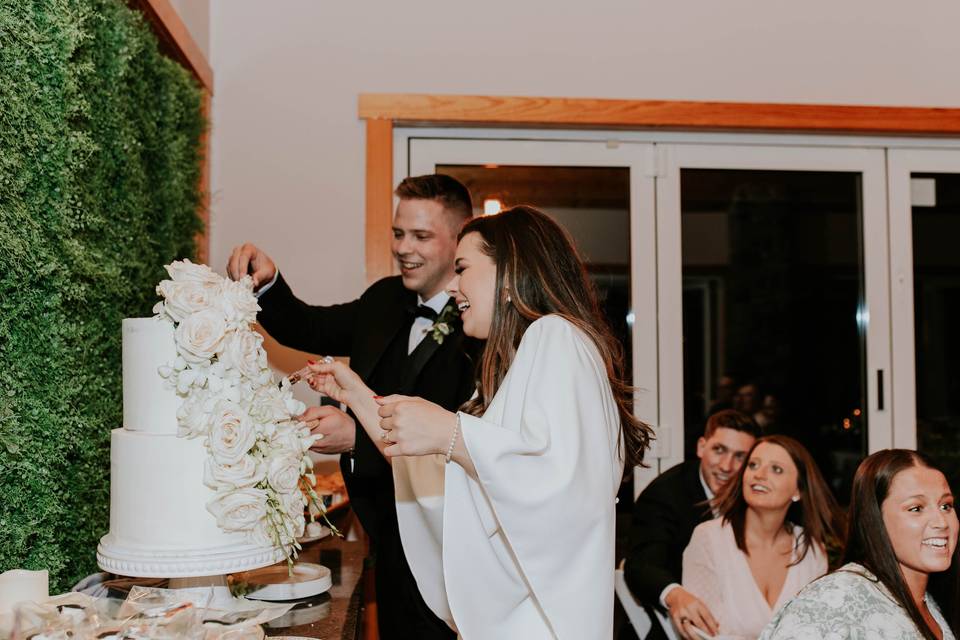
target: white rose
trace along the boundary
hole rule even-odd
[[[192,263],[188,258],[181,261],[176,261],[164,267],[172,279],[177,282],[189,282],[212,285],[217,285],[224,279],[214,272],[206,265]]]
[[[263,423],[285,421],[288,417],[285,400],[277,387],[270,385],[259,387],[255,392],[251,402],[251,415],[257,420]]]
[[[227,532],[238,531],[250,531],[266,513],[267,505],[267,493],[263,490],[252,488],[243,488],[238,490],[219,493],[207,504],[208,511],[216,517],[218,527]]]
[[[176,339],[180,355],[188,362],[192,364],[198,364],[207,362],[220,350],[226,329],[226,324],[221,312],[211,309],[195,312],[181,321],[176,330]]]
[[[204,483],[209,487],[215,490],[252,487],[262,481],[265,475],[263,465],[259,463],[251,456],[243,456],[237,464],[219,464],[209,457],[205,462]]]
[[[216,406],[210,419],[210,426],[207,443],[212,455],[218,464],[237,464],[248,452],[256,442],[256,431],[250,417],[236,404],[222,400]]]
[[[257,332],[246,330],[239,330],[227,334],[219,361],[226,367],[235,369],[241,374],[251,379],[257,379],[263,369],[267,368],[267,360],[266,353],[262,348],[263,337]]]
[[[231,325],[244,327],[256,321],[256,315],[260,309],[256,297],[252,294],[253,283],[252,278],[246,276],[239,281],[226,280],[221,283],[217,300],[217,304]]]
[[[201,393],[190,397],[182,403],[177,412],[179,430],[180,436],[193,437],[207,435],[211,422],[211,414],[207,399]]]
[[[210,308],[213,303],[213,297],[215,290],[211,286],[195,282],[178,282],[170,280],[162,280],[156,288],[157,293],[164,297],[163,310],[176,322],[180,322],[192,313]]]
[[[300,431],[306,431],[309,435],[309,430],[303,427],[301,423],[287,421],[277,424],[273,432],[270,436],[270,448],[277,453],[274,455],[284,455],[288,454],[295,455],[299,458],[303,456],[308,446],[305,446],[305,440]]]
[[[259,546],[271,547],[278,546],[277,534],[273,523],[269,517],[265,517],[258,521],[249,534],[251,541],[255,544]],[[280,544],[285,542],[289,544],[290,540],[279,540]]]
[[[271,456],[267,473],[267,480],[275,491],[281,494],[286,494],[296,491],[299,495],[300,463],[301,454],[290,452]]]

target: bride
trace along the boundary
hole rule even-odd
[[[631,415],[632,389],[624,382],[622,351],[601,314],[592,285],[568,235],[544,213],[522,206],[467,222],[460,234],[456,257],[456,276],[447,287],[460,307],[464,334],[486,341],[478,369],[477,394],[455,414],[422,399],[400,396],[378,397],[343,363],[316,364],[313,385],[348,405],[394,467],[398,519],[404,550],[425,602],[463,638],[611,638],[613,632],[615,499],[625,463],[638,464],[649,442],[650,428]]]

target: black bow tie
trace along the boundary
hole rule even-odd
[[[419,304],[413,311],[415,317],[421,317],[426,318],[432,321],[436,321],[438,317],[438,313],[433,309],[427,305]]]

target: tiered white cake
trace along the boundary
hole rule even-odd
[[[207,454],[203,439],[178,437],[177,413],[181,400],[159,375],[158,368],[175,360],[177,353],[173,325],[153,317],[122,320],[123,428],[113,430],[111,437],[111,485],[110,532],[100,540],[97,556],[99,566],[114,574],[138,577],[185,577],[219,575],[270,565],[286,557],[279,547],[252,545],[243,533],[222,531],[206,506],[214,494],[203,482],[204,466]]]

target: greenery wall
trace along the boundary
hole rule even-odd
[[[0,3],[0,571],[12,568],[50,569],[51,592],[61,592],[96,569],[95,552],[98,540],[108,529],[109,491],[109,434],[121,421],[120,319],[150,314],[165,262],[195,254],[193,238],[202,225],[196,213],[201,200],[198,188],[202,133],[201,94],[190,73],[158,52],[157,41],[144,19],[121,0],[21,0]]]

